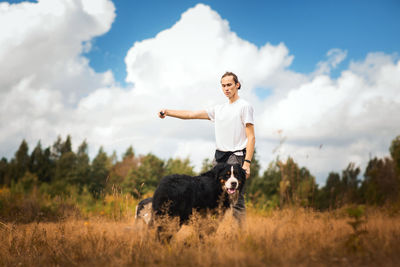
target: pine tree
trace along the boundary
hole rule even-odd
[[[42,182],[50,182],[52,178],[54,170],[52,162],[50,158],[50,148],[46,148],[45,150],[42,150],[41,143],[39,140],[36,146],[32,152],[30,156],[30,164],[29,168],[30,172],[37,175],[39,181]]]
[[[129,147],[126,151],[123,156],[123,160],[126,158],[133,158],[135,156],[134,151],[132,146],[129,146]]]
[[[51,159],[51,148],[49,147],[43,151],[42,157],[41,166],[38,172],[38,175],[39,181],[48,183],[52,181],[54,177],[55,169],[55,164]]]
[[[343,199],[344,203],[353,203],[357,201],[358,197],[358,186],[360,182],[361,181],[357,178],[360,172],[360,168],[356,167],[354,163],[349,163],[348,167],[344,170],[342,172],[342,177],[343,195]]]
[[[15,154],[15,158],[12,162],[12,179],[16,182],[21,178],[24,176],[25,172],[29,170],[30,158],[28,154],[28,149],[29,151],[28,145],[24,139],[19,147],[19,148]]]
[[[62,141],[61,136],[58,136],[56,140],[51,148],[51,160],[56,163],[61,156],[62,152]]]
[[[99,198],[103,192],[104,189],[106,185],[108,174],[109,176],[109,171],[111,167],[110,161],[106,153],[104,152],[102,147],[100,147],[99,151],[96,157],[94,158],[91,166],[91,170],[89,186],[89,190],[92,194],[94,197]]]
[[[324,209],[326,209],[331,208],[329,209],[340,207],[342,204],[343,187],[341,183],[341,179],[339,174],[335,172],[330,172],[326,181],[325,185],[322,189],[320,193],[319,200],[319,208]]]
[[[58,158],[55,163],[55,180],[62,181],[67,184],[72,184],[76,183],[76,156],[72,149],[71,139],[69,135],[68,135],[65,142],[57,142],[56,147],[60,150],[56,153]]]
[[[30,161],[29,168],[30,172],[33,173],[37,174],[38,173],[41,166],[42,161],[43,153],[41,146],[41,142],[39,140],[36,146],[32,152],[30,157]]]
[[[86,185],[90,185],[90,162],[88,154],[88,146],[86,142],[86,140],[85,139],[79,147],[76,155],[76,159],[75,180],[78,185],[79,185],[80,191]]]

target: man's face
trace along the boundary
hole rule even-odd
[[[221,84],[223,92],[229,99],[233,97],[237,94],[239,86],[239,83],[235,83],[233,76],[226,76],[221,79]]]

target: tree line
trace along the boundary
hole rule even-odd
[[[166,175],[176,173],[192,175],[197,175],[189,159],[171,158],[167,160],[163,160],[151,153],[144,155],[136,155],[132,146],[127,149],[119,159],[115,152],[109,156],[101,146],[93,161],[89,159],[87,142],[83,141],[74,152],[72,148],[71,137],[67,136],[64,141],[60,136],[50,147],[43,148],[40,140],[30,153],[26,140],[22,141],[13,158],[9,160],[3,157],[0,162],[0,187],[18,187],[24,192],[30,192],[33,188],[37,188],[53,197],[63,195],[68,195],[72,189],[80,193],[87,190],[95,199],[100,199],[106,195],[115,193],[130,194],[134,197],[139,199],[155,190],[160,179]],[[261,208],[271,208],[292,205],[315,208],[321,210],[338,208],[352,203],[374,205],[381,205],[399,203],[400,179],[400,135],[392,141],[389,149],[390,157],[370,159],[362,175],[360,168],[351,162],[341,173],[333,172],[329,173],[324,186],[320,188],[316,183],[315,178],[307,168],[299,166],[292,157],[282,160],[278,158],[269,164],[268,168],[261,174],[261,168],[256,151],[251,167],[251,176],[247,184],[247,199],[251,204]],[[212,166],[210,159],[205,159],[202,165],[201,172],[208,171]]]

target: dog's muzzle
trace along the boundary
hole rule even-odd
[[[225,183],[225,187],[228,194],[232,194],[236,193],[237,190],[239,186],[239,181],[234,177],[230,177]]]

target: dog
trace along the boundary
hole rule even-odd
[[[229,208],[233,207],[236,203],[240,194],[242,193],[246,179],[246,173],[239,164],[233,164],[220,163],[209,171],[198,176],[181,175],[177,174],[166,176],[162,178],[153,196],[152,203],[152,222],[166,216],[170,218],[179,218],[179,225],[186,223],[192,214],[192,210],[201,211],[214,211],[218,210],[223,212]]]

